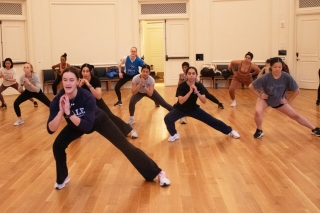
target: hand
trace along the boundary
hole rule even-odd
[[[60,111],[62,111],[67,115],[71,114],[70,113],[70,101],[67,95],[63,95],[60,99],[61,107],[62,110]]]
[[[196,93],[198,91],[196,86],[193,84],[191,85],[190,86],[190,90],[191,88],[193,92]]]
[[[281,98],[280,103],[283,104],[289,104],[289,100],[285,98]]]
[[[266,100],[267,98],[268,100],[268,95],[264,93],[262,93],[259,98],[262,99]]]
[[[123,73],[121,72],[119,72],[119,78],[123,78]]]
[[[145,79],[144,78],[140,78],[140,83],[139,81],[140,86],[144,86]]]
[[[24,78],[23,81],[24,86],[25,84],[29,84],[27,85],[31,84],[28,78]]]

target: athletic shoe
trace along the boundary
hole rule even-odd
[[[237,106],[236,105],[236,100],[233,100],[230,106],[233,107]]]
[[[133,139],[138,138],[138,134],[137,134],[136,130],[132,129],[131,134],[131,138]]]
[[[316,127],[316,128],[312,130],[312,133],[319,137],[320,137],[320,128]]]
[[[185,117],[184,117],[180,119],[180,123],[183,124],[187,124]]]
[[[1,108],[7,108],[7,105],[4,103],[2,103]]]
[[[155,107],[159,107],[161,106],[157,103],[155,103]]]
[[[264,135],[262,130],[256,129],[256,131],[254,135],[254,138],[260,138]]]
[[[36,101],[33,102],[34,106],[34,107],[38,107],[38,105]]]
[[[317,100],[316,102],[316,106],[317,104],[319,106],[320,104],[320,100]]]
[[[177,133],[175,134],[174,135],[169,137],[168,140],[169,142],[173,142],[178,139],[179,139],[179,135]]]
[[[224,109],[224,107],[222,103],[219,103],[218,106],[219,109]]]
[[[128,122],[129,125],[133,125],[135,122],[134,118],[132,117],[131,116]]]
[[[14,126],[17,126],[23,124],[24,122],[22,119],[18,118],[18,119],[14,124]]]
[[[120,102],[119,100],[118,102],[113,105],[116,106],[121,106],[122,104],[121,100]]]
[[[65,187],[66,184],[70,182],[70,178],[68,177],[67,177],[62,184],[55,183],[54,186],[55,189],[59,190]]]
[[[234,130],[232,130],[229,134],[230,136],[236,139],[240,138],[240,136],[238,132]]]
[[[160,186],[165,187],[165,186],[169,186],[170,185],[170,181],[166,176],[166,175],[164,171],[162,171],[158,174],[158,178]]]

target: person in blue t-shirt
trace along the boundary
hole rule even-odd
[[[137,56],[137,48],[132,46],[131,50],[131,54],[121,59],[118,65],[119,75],[120,80],[116,83],[115,87],[115,91],[118,99],[117,103],[114,104],[114,106],[121,106],[122,104],[120,88],[126,83],[131,80],[135,75],[139,74],[139,67],[142,67],[145,63],[142,59]],[[125,70],[123,74],[121,71],[121,67],[124,63],[125,65]]]
[[[294,110],[290,104],[298,94],[299,94],[300,90],[297,84],[291,75],[283,71],[282,70],[283,63],[282,59],[278,57],[275,57],[270,59],[271,72],[257,79],[249,85],[249,89],[253,91],[258,97],[255,108],[255,113],[254,118],[257,128],[254,134],[254,138],[260,138],[264,135],[262,129],[263,112],[270,106],[278,110],[297,122],[302,125],[311,129],[313,134],[320,137],[320,129],[311,124],[307,119],[300,115]],[[294,91],[290,97],[286,97],[286,91]]]
[[[165,172],[149,157],[140,149],[131,144],[125,137],[116,125],[112,121],[107,114],[96,105],[96,99],[91,92],[77,86],[79,83],[79,73],[77,68],[73,67],[69,67],[64,70],[62,74],[63,89],[60,92],[52,101],[50,107],[50,113],[47,124],[47,130],[49,134],[52,134],[59,129],[60,124],[64,117],[66,121],[66,125],[57,136],[53,144],[53,153],[56,163],[56,182],[53,187],[56,189],[62,189],[70,180],[68,172],[66,153],[65,151],[71,142],[85,134],[90,134],[95,131],[111,142],[115,147],[121,151],[138,171],[147,181],[152,181],[157,175],[159,180],[160,186],[166,186],[170,185],[170,181],[166,176]]]

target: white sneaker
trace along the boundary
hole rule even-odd
[[[24,122],[22,119],[18,118],[18,119],[14,124],[14,126],[17,126],[23,124]]]
[[[133,139],[138,138],[138,134],[137,134],[136,130],[132,129],[131,134],[131,138]]]
[[[236,105],[236,100],[233,100],[230,106],[233,107],[237,106]]]
[[[130,117],[128,124],[131,125],[135,123],[135,121],[133,117]]]
[[[178,139],[179,139],[179,135],[177,133],[175,134],[174,135],[169,137],[168,140],[170,142],[172,142]]]
[[[170,181],[166,176],[165,172],[163,171],[162,171],[158,174],[158,178],[160,186],[165,187],[163,186],[168,186],[170,185]]]
[[[183,124],[187,124],[185,117],[184,117],[180,119],[180,123]]]
[[[65,187],[66,184],[70,182],[70,178],[68,177],[67,177],[62,184],[59,184],[55,183],[54,186],[55,189],[59,189],[59,190]]]
[[[238,132],[234,130],[232,130],[229,134],[230,136],[236,139],[240,138],[240,136]]]

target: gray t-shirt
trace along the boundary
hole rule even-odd
[[[254,89],[258,89],[256,90],[262,89],[263,92],[268,95],[268,99],[266,99],[267,104],[272,107],[274,107],[280,105],[280,100],[285,97],[285,96],[286,91],[294,91],[298,89],[299,88],[293,77],[287,73],[283,72],[282,73],[280,77],[281,78],[275,79],[271,73],[266,74],[259,78],[252,82]]]
[[[146,93],[144,88],[149,88],[150,85],[154,85],[155,83],[155,81],[151,76],[147,76],[149,77],[145,80],[143,85],[139,88],[139,92],[142,93]],[[136,83],[137,84],[141,83],[140,82],[140,74],[139,74],[135,76],[134,76],[132,80],[132,82]]]
[[[41,88],[39,76],[36,73],[32,72],[32,76],[30,80],[30,83],[36,87],[36,88],[37,89],[33,90],[30,85],[26,84],[24,84],[24,85],[25,89],[31,92],[34,92],[39,93],[39,92]],[[23,84],[23,80],[25,77],[25,75],[21,75],[23,76],[20,76],[20,85],[22,85]]]

